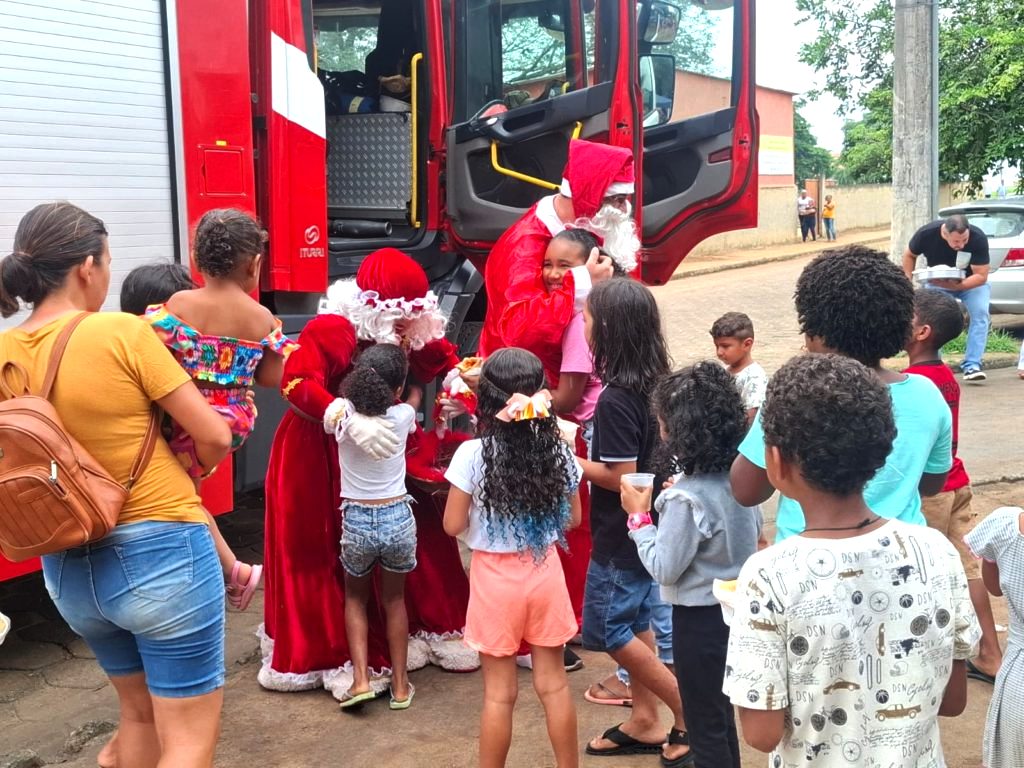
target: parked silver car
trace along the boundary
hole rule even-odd
[[[942,209],[939,214],[944,217],[956,214],[965,215],[970,223],[985,232],[989,240],[992,271],[989,278],[991,289],[990,308],[993,313],[1024,314],[1024,197],[1010,197],[1001,199],[987,199],[968,202]]]

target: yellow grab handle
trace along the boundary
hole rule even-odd
[[[411,189],[412,195],[410,203],[410,223],[412,227],[418,229],[421,225],[418,216],[418,198],[419,194],[418,183],[418,71],[417,66],[423,59],[423,53],[416,53],[411,60],[411,95],[412,146],[411,151],[412,166]]]
[[[500,165],[498,158],[498,141],[491,141],[491,159],[492,167],[496,172],[506,176],[550,190],[555,191],[560,189],[560,185],[506,168]]]

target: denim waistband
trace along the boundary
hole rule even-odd
[[[120,545],[136,539],[163,534],[172,531],[207,527],[202,523],[192,523],[165,521],[142,521],[117,526],[105,537],[97,541],[67,550],[68,554],[81,555],[110,546]]]
[[[414,503],[414,498],[407,494],[403,496],[389,501],[362,501],[344,500],[341,505],[341,510],[344,512],[351,508],[371,510],[376,511],[408,504]]]

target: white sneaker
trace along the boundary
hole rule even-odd
[[[532,656],[531,654],[525,654],[521,655],[516,655],[516,665],[519,667],[532,670],[533,669]]]

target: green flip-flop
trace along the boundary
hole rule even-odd
[[[372,690],[356,694],[345,693],[340,701],[340,709],[345,710],[356,708],[376,698],[378,694]]]
[[[415,687],[410,682],[408,688],[409,688],[407,697],[405,699],[399,700],[395,698],[393,692],[391,692],[389,706],[390,710],[406,710],[411,706],[415,693]]]

